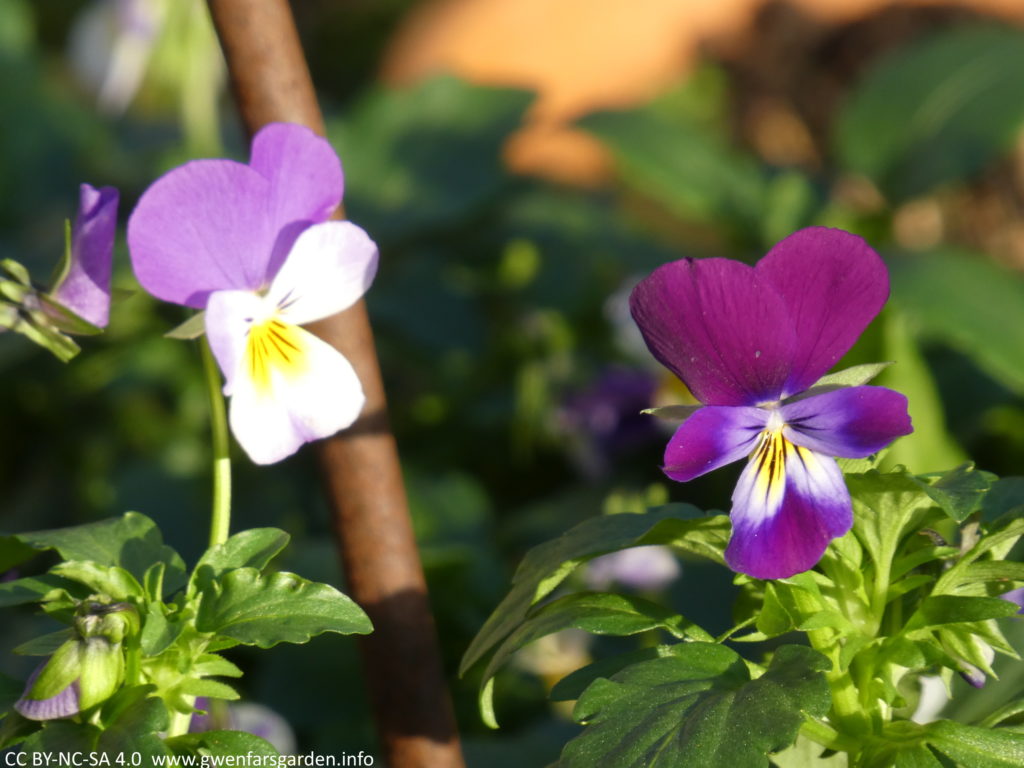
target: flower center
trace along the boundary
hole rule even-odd
[[[781,427],[767,429],[762,433],[759,441],[749,459],[755,470],[755,492],[761,495],[769,508],[776,508],[781,499],[785,486],[785,464],[788,456],[797,449],[783,436]]]
[[[273,376],[275,372],[291,378],[302,373],[306,367],[307,357],[298,327],[281,321],[274,315],[264,321],[250,326],[245,351],[245,365],[257,392],[264,396],[271,392]]]

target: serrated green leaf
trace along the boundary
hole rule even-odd
[[[114,566],[107,567],[90,562],[76,561],[65,561],[54,566],[51,570],[53,574],[85,585],[93,592],[109,597],[116,601],[124,601],[133,598],[145,600],[145,592],[140,583],[125,569]]]
[[[559,765],[565,768],[600,765],[610,768],[692,768],[712,766],[768,767],[768,755],[791,745],[807,715],[822,717],[830,709],[830,698],[824,671],[831,666],[825,657],[803,646],[780,646],[765,674],[752,682],[741,658],[723,646],[695,643],[685,645],[687,653],[640,663],[626,668],[607,680],[598,678],[578,701],[573,715],[587,727],[565,747]]]
[[[565,676],[554,685],[548,697],[553,701],[569,701],[578,699],[585,689],[598,678],[609,678],[627,667],[641,662],[673,655],[678,651],[686,647],[682,644],[652,646],[621,654],[597,661],[579,669]]]
[[[205,332],[205,311],[199,311],[177,326],[164,334],[164,337],[179,340],[191,340],[201,337]]]
[[[913,478],[950,518],[960,523],[981,507],[984,497],[996,479],[994,475],[976,470],[973,463],[965,463],[931,481],[927,478],[919,477]]]
[[[179,620],[173,620],[169,621],[160,605],[151,603],[142,619],[142,627],[140,635],[140,647],[144,656],[150,657],[158,655],[168,648],[179,637],[185,625]]]
[[[689,505],[677,504],[657,508],[642,514],[622,514],[599,517],[583,522],[556,539],[537,546],[528,552],[513,577],[512,589],[488,619],[470,645],[462,660],[460,674],[464,673],[494,648],[523,621],[531,607],[550,593],[579,565],[594,557],[630,547],[651,544],[668,544],[679,550],[708,557],[721,563],[731,527],[726,516],[702,517],[700,510]]]
[[[47,724],[27,737],[21,744],[21,750],[29,755],[40,754],[88,754],[94,751],[100,731],[94,726],[76,723],[66,720],[59,720]]]
[[[980,728],[946,720],[941,720],[926,725],[929,742],[947,756],[970,768],[1018,768],[1024,764],[1024,733],[998,728]]]
[[[481,711],[488,714],[494,710],[489,697],[493,687],[488,684],[497,672],[515,652],[542,637],[572,628],[602,635],[627,636],[655,629],[661,629],[678,638],[688,636],[710,642],[714,638],[681,616],[650,601],[634,596],[606,593],[572,593],[537,609],[505,639],[492,656],[481,681]],[[487,723],[493,727],[497,727],[496,721]]]
[[[131,756],[137,753],[141,757],[143,765],[154,765],[154,756],[167,756],[169,752],[160,736],[169,726],[169,717],[166,706],[160,698],[153,696],[154,686],[136,686],[120,690],[103,706],[102,716],[105,727],[97,740],[96,749],[109,755],[120,755]]]
[[[91,561],[104,566],[120,566],[141,582],[145,579],[146,570],[156,561],[165,562],[164,588],[169,595],[185,584],[185,566],[180,556],[171,548],[164,545],[160,531],[150,519],[138,513],[128,512],[122,516],[84,525],[15,535],[19,540],[39,550],[54,549],[67,561]]]
[[[192,671],[197,675],[205,677],[211,676],[242,677],[242,670],[233,663],[222,657],[213,653],[205,653],[192,665]]]
[[[181,693],[192,696],[205,697],[214,699],[233,700],[238,700],[240,697],[237,691],[231,686],[225,683],[209,679],[192,679],[183,680],[177,687]]]
[[[913,616],[908,620],[906,627],[907,631],[946,624],[980,621],[1014,615],[1020,609],[1016,604],[999,598],[945,595],[927,597],[921,602]]]
[[[245,644],[268,648],[281,642],[304,643],[314,636],[326,632],[366,634],[373,630],[370,621],[360,607],[349,598],[327,584],[310,582],[294,574],[283,572],[262,576],[255,568],[239,568],[226,573],[202,593],[196,620],[198,631],[224,635]]]
[[[287,544],[290,538],[288,534],[276,528],[247,529],[234,535],[221,544],[206,551],[196,565],[194,580],[202,571],[204,579],[217,578],[227,571],[236,568],[249,567],[261,571]]]

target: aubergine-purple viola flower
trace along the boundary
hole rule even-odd
[[[340,161],[328,142],[303,126],[279,123],[266,126],[253,137],[249,165],[223,159],[194,160],[165,174],[147,189],[129,219],[127,237],[135,274],[146,291],[163,300],[205,310],[205,332],[226,381],[224,392],[230,396],[230,424],[238,442],[256,463],[269,464],[291,455],[304,443],[330,435],[352,424],[366,401],[359,381],[350,363],[331,346],[298,326],[332,315],[351,306],[363,295],[376,275],[378,248],[363,230],[350,222],[328,220],[342,198],[343,178]]]
[[[702,405],[680,425],[666,448],[663,472],[681,483],[741,459],[748,458],[732,497],[732,536],[724,557],[733,570],[758,578],[784,578],[814,567],[831,540],[846,533],[852,525],[851,499],[835,457],[865,458],[912,430],[904,395],[878,386],[812,387],[846,352],[884,305],[890,291],[887,270],[878,255],[860,238],[837,229],[814,227],[800,230],[778,243],[753,267],[724,258],[686,259],[662,265],[634,289],[630,302],[632,314],[654,356],[680,378]]]
[[[119,197],[118,191],[112,187],[95,188],[83,183],[80,187],[78,212],[72,229],[70,262],[66,273],[50,291],[50,298],[98,328],[106,327],[109,317],[112,263]]]

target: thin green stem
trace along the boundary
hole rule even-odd
[[[852,753],[859,750],[859,745],[856,740],[839,732],[827,724],[819,720],[811,718],[803,722],[800,731],[805,738],[834,751],[841,751]]]
[[[213,500],[209,543],[210,547],[221,544],[228,538],[230,527],[231,479],[229,450],[228,424],[219,371],[205,336],[200,343],[202,354],[204,371],[210,402],[213,464]]]

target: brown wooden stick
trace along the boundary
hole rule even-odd
[[[350,594],[365,610],[374,624],[374,633],[359,640],[384,756],[390,768],[459,768],[464,765],[450,700],[447,693],[424,577],[412,530],[396,446],[388,424],[385,396],[371,328],[363,302],[315,325],[313,330],[343,353],[356,370],[368,399],[362,416],[351,428],[315,446],[333,511],[336,536]],[[250,136],[267,122],[282,121],[305,124],[323,135],[323,121],[290,10],[286,0],[208,0],[224,52],[238,106]]]

